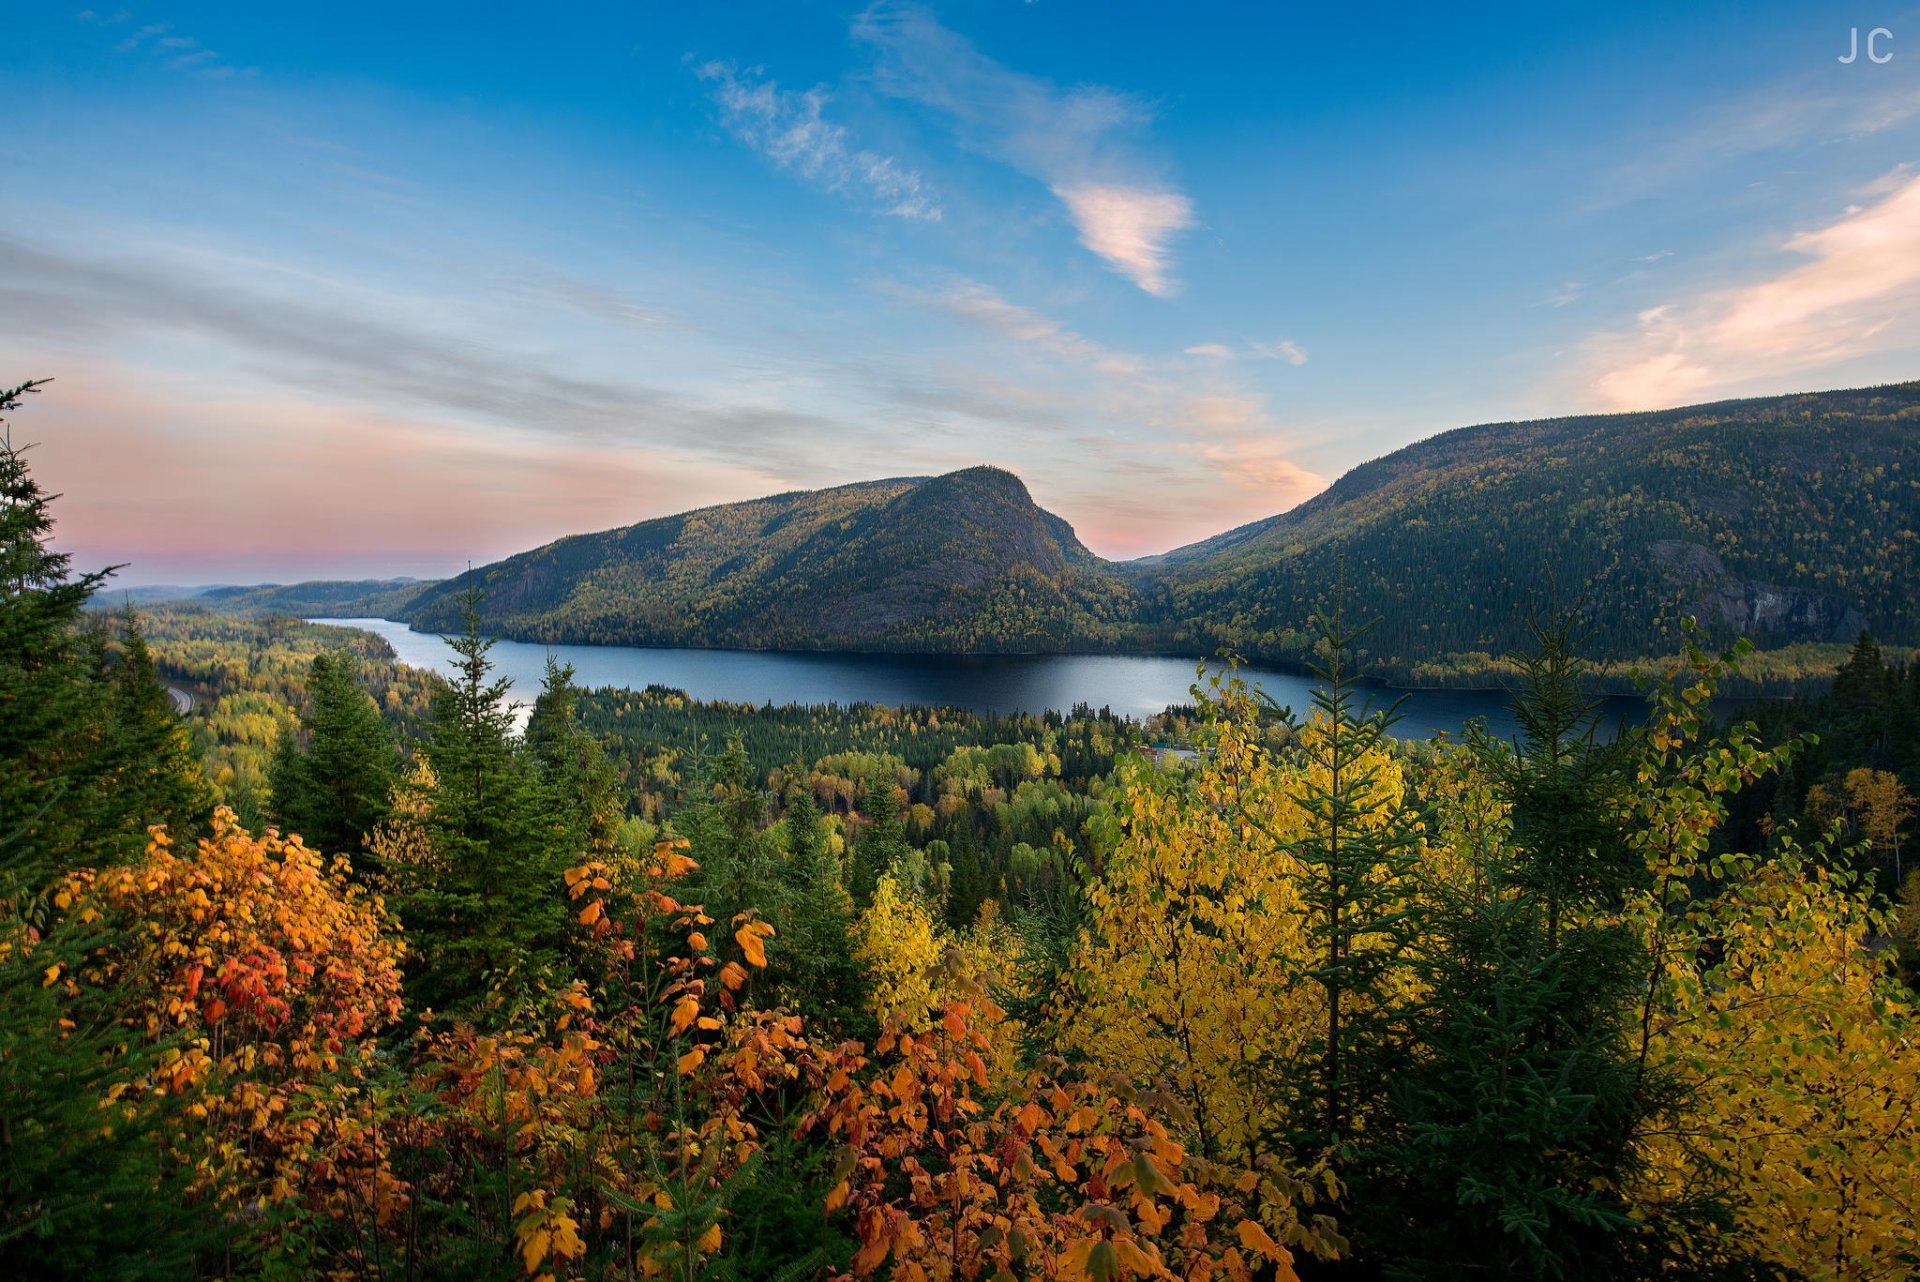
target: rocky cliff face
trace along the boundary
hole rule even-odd
[[[1679,592],[1682,607],[1708,625],[1724,627],[1740,635],[1768,642],[1843,642],[1852,640],[1871,623],[1853,603],[1842,597],[1740,578],[1728,572],[1721,558],[1704,545],[1676,540],[1659,540],[1649,546],[1649,555],[1667,582]]]

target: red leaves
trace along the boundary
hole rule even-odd
[[[838,1136],[850,1147],[827,1208],[850,1210],[860,1248],[852,1260],[852,1275],[871,1278],[889,1266],[893,1277],[1227,1278],[1248,1281],[1256,1275],[1242,1251],[1255,1250],[1287,1280],[1292,1256],[1253,1219],[1260,1179],[1250,1171],[1247,1191],[1230,1183],[1239,1173],[1191,1158],[1142,1107],[1087,1081],[1058,1081],[1042,1073],[1027,1079],[1018,1095],[989,1111],[973,1092],[986,1081],[970,1010],[956,1004],[945,1009],[934,1032],[916,1037],[888,1034],[878,1044],[893,1062],[864,1084],[857,1048],[842,1048],[823,1082],[823,1102],[801,1130]],[[1228,1236],[1227,1223],[1243,1223],[1238,1239]]]

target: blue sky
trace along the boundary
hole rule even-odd
[[[1017,3],[520,6],[76,6],[24,2],[10,12],[0,203],[0,377],[58,379],[16,422],[62,501],[61,539],[83,563],[132,560],[128,583],[448,572],[568,533],[769,492],[992,462],[1013,468],[1100,553],[1153,553],[1292,506],[1366,458],[1463,423],[1909,379],[1920,367],[1920,9],[1793,4],[1383,7],[1357,21],[1334,6]],[[1890,62],[1840,64],[1855,28],[1887,27]]]

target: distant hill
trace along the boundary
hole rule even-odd
[[[237,613],[278,613],[308,617],[338,617],[397,618],[430,582],[411,578],[398,578],[384,580],[312,581],[288,585],[271,584],[209,588],[195,592],[189,599],[212,607]]]
[[[458,628],[463,591],[478,586],[484,625],[503,636],[536,641],[790,649],[1015,653],[1114,648],[1131,643],[1140,611],[1137,593],[1111,567],[1084,548],[1066,522],[1036,506],[1019,478],[998,468],[976,467],[940,476],[889,479],[707,508],[600,533],[568,537],[429,588],[401,616],[423,630]]]
[[[1626,658],[1674,652],[1681,616],[1694,615],[1720,639],[1744,634],[1763,646],[1850,640],[1864,625],[1897,644],[1920,640],[1920,382],[1879,388],[1734,401],[1664,411],[1486,425],[1447,432],[1353,469],[1323,493],[1287,512],[1158,557],[1135,569],[1160,589],[1157,607],[1175,645],[1204,653],[1225,644],[1251,656],[1286,659],[1306,650],[1305,619],[1343,577],[1349,618],[1384,620],[1365,642],[1377,667],[1405,675],[1418,665],[1465,668],[1525,644],[1527,607],[1557,584],[1562,602],[1583,597],[1597,655]]]
[[[1310,653],[1309,617],[1343,582],[1349,619],[1382,618],[1364,642],[1365,666],[1376,675],[1430,682],[1484,675],[1504,653],[1524,646],[1531,603],[1583,601],[1595,657],[1629,659],[1675,653],[1683,617],[1697,617],[1717,641],[1746,635],[1766,649],[1850,641],[1863,626],[1896,646],[1920,642],[1920,382],[1878,388],[1726,402],[1664,411],[1486,425],[1449,431],[1358,467],[1300,507],[1156,557],[1115,565],[1092,555],[1063,520],[1037,507],[1017,476],[989,467],[781,494],[562,539],[438,584],[332,583],[207,591],[207,604],[315,615],[385,615],[429,631],[459,628],[462,592],[479,587],[483,625],[496,634],[531,641],[818,650],[980,653],[1147,651],[1209,656],[1225,647],[1251,659],[1286,662]]]

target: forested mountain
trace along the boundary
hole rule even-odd
[[[1867,626],[1884,641],[1920,641],[1920,605],[1913,594],[1920,543],[1920,382],[1878,388],[1737,401],[1655,412],[1486,425],[1447,432],[1356,468],[1322,494],[1290,511],[1136,565],[1165,595],[1157,602],[1179,647],[1204,652],[1225,644],[1251,656],[1284,659],[1310,644],[1309,614],[1343,579],[1349,613],[1383,620],[1365,642],[1371,664],[1413,675],[1471,669],[1524,643],[1530,598],[1557,589],[1565,602],[1584,596],[1592,650],[1609,658],[1673,653],[1682,616],[1693,615],[1715,636],[1745,635],[1764,647],[1804,641],[1846,642]]]
[[[1654,412],[1484,425],[1445,433],[1358,467],[1299,508],[1162,555],[1117,565],[1094,556],[1008,472],[983,466],[932,478],[899,478],[724,505],[561,540],[436,585],[353,583],[209,591],[210,604],[331,615],[380,614],[441,632],[458,627],[461,593],[479,588],[483,626],[495,634],[532,641],[796,649],[1002,653],[1149,651],[1209,656],[1226,647],[1252,659],[1286,662],[1307,654],[1313,612],[1343,583],[1348,617],[1382,620],[1362,644],[1361,667],[1372,674],[1428,683],[1487,677],[1525,637],[1530,603],[1583,602],[1591,656],[1625,661],[1675,654],[1683,618],[1694,617],[1715,641],[1747,636],[1763,649],[1814,646],[1787,666],[1828,672],[1863,628],[1895,647],[1920,643],[1920,606],[1913,593],[1920,553],[1920,382],[1876,388],[1729,402]]]
[[[1018,478],[997,468],[978,467],[930,478],[897,478],[712,507],[601,533],[569,537],[425,590],[402,615],[420,629],[457,627],[462,592],[478,587],[484,625],[498,634],[534,641],[887,651],[1042,652],[1121,645],[1138,613],[1136,594],[1107,565],[1083,547],[1065,522],[1036,506]]]
[[[347,617],[397,617],[430,582],[411,578],[379,580],[314,581],[285,585],[273,584],[213,587],[188,593],[186,597],[223,611]]]

